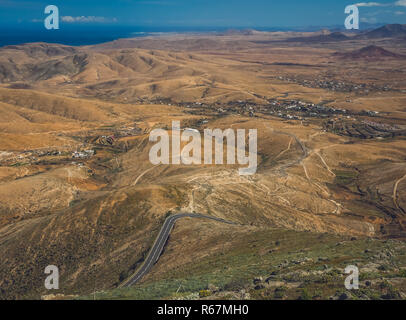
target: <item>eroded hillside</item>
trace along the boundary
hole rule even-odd
[[[321,48],[305,45],[299,52],[291,43],[267,42],[269,35],[239,36],[216,39],[151,39],[84,47],[38,44],[5,47],[0,49],[0,210],[0,285],[2,298],[36,298],[47,292],[43,287],[43,270],[49,264],[61,266],[61,294],[82,294],[115,288],[139,266],[152,244],[165,218],[174,212],[196,212],[236,222],[239,226],[232,228],[211,222],[187,221],[177,228],[153,274],[144,278],[146,285],[165,280],[167,272],[181,278],[187,276],[186,265],[192,273],[196,263],[203,262],[229,249],[229,269],[239,268],[233,246],[246,250],[240,239],[253,236],[267,242],[265,232],[284,232],[306,238],[306,246],[318,260],[317,237],[325,235],[328,245],[353,238],[363,242],[368,240],[405,239],[406,183],[405,104],[404,61],[395,55],[385,62],[355,62],[353,72],[341,67],[335,44]],[[237,165],[153,165],[149,160],[149,133],[156,128],[170,129],[173,121],[180,121],[182,128],[191,128],[202,133],[204,129],[258,129],[258,168],[255,176],[239,176]],[[190,255],[176,253],[183,244],[187,244]],[[266,264],[270,269],[279,258],[266,257]],[[218,243],[220,234],[227,234],[222,250]],[[208,267],[203,270],[212,276],[219,269]],[[404,55],[404,49],[394,46],[392,50]],[[203,231],[197,235],[191,231],[201,227]],[[360,39],[357,48],[365,45]],[[370,74],[365,81],[361,74]]]

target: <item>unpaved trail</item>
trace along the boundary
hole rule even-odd
[[[399,204],[397,198],[397,190],[399,185],[402,181],[406,179],[406,173],[405,175],[396,181],[394,185],[393,192],[393,201],[397,209],[403,211],[401,212],[405,213],[405,211]]]
[[[274,158],[277,159],[290,150],[292,142],[293,142],[293,138],[291,138],[291,140],[289,142],[287,149],[284,150],[278,154],[278,155]]]
[[[330,168],[323,157],[319,152],[319,151],[314,150],[315,154],[319,157],[325,167],[329,173],[335,177],[336,176],[335,174]]]
[[[280,167],[279,170],[280,173],[285,176],[287,175],[285,170],[296,165],[301,164],[302,164],[303,160],[308,156],[308,151],[303,142],[295,135],[291,133],[280,131],[275,130],[271,127],[268,124],[268,127],[271,131],[272,132],[276,134],[280,134],[287,135],[294,139],[298,145],[299,145],[302,150],[302,154],[298,159],[291,161],[288,163]]]
[[[143,176],[149,172],[157,167],[159,165],[155,165],[157,166],[154,166],[146,170],[138,176],[134,182],[133,182],[132,186],[135,186]]]
[[[70,167],[65,167],[65,169],[67,172],[67,181],[70,185],[71,184],[72,176],[72,172]]]
[[[311,180],[306,167],[304,163],[302,161],[302,166],[304,170],[305,175],[308,180],[311,181]]]
[[[291,136],[297,142],[301,148],[303,152],[302,156],[298,159],[283,166],[280,170],[282,173],[286,169],[292,166],[299,164],[302,166],[306,177],[309,182],[318,188],[323,192],[330,202],[334,204],[336,208],[333,214],[340,214],[342,210],[342,205],[339,203],[329,198],[331,195],[327,188],[324,188],[317,183],[311,180],[309,173],[305,164],[305,160],[309,157],[314,153],[319,157],[328,172],[335,177],[336,176],[328,165],[323,157],[320,153],[321,150],[327,149],[335,146],[339,144],[333,144],[323,147],[319,149],[315,149],[310,151],[307,149],[305,145],[296,135],[289,133],[277,131],[270,127],[269,127],[273,132],[279,134],[283,134]],[[316,136],[320,135],[325,133],[318,132],[311,135],[309,140],[313,139]]]
[[[339,203],[331,199],[329,201],[335,205],[336,207],[336,209],[334,213],[332,214],[341,214],[342,205]]]

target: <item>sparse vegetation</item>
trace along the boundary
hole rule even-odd
[[[312,35],[302,50],[297,50],[304,39],[288,39],[291,35],[283,33],[254,32],[223,37],[208,35],[174,35],[168,38],[120,40],[91,47],[74,47],[40,43],[0,48],[0,239],[0,298],[37,298],[47,293],[43,287],[44,267],[51,263],[60,266],[64,287],[56,294],[85,299],[163,299],[405,299],[406,283],[405,211],[406,207],[406,160],[404,105],[406,82],[403,57],[406,51],[398,41],[375,39],[376,47],[365,46],[365,41],[339,34]],[[234,165],[153,165],[149,160],[151,130],[160,128],[171,129],[172,121],[180,121],[182,128],[205,129],[258,129],[258,170],[254,176],[240,176]],[[197,212],[233,221],[236,225],[219,225],[212,221],[179,221],[173,229],[162,256],[136,287],[119,289],[118,285],[130,276],[145,259],[165,218],[179,212]],[[344,268],[354,264],[360,268],[360,290],[344,289]],[[356,64],[347,59],[345,69],[342,62],[348,56],[354,57]],[[320,46],[320,38],[333,40]],[[334,39],[341,39],[339,53]]]

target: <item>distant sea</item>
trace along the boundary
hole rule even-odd
[[[79,26],[61,26],[59,30],[48,30],[36,24],[31,26],[21,26],[13,27],[0,25],[0,46],[13,45],[35,42],[40,42],[55,43],[76,46],[97,44],[111,41],[123,38],[127,38],[142,37],[161,34],[172,33],[215,32],[225,31],[228,28],[192,28],[146,27],[112,26],[108,27],[104,26],[87,26],[83,25]]]
[[[46,30],[42,23],[18,24],[14,26],[4,25],[0,24],[0,47],[8,45],[12,45],[35,42],[39,42],[56,43],[75,46],[88,45],[92,45],[111,41],[123,38],[130,38],[173,33],[207,33],[222,32],[232,29],[254,29],[260,31],[315,31],[328,28],[333,31],[342,31],[343,26],[330,26],[284,27],[191,27],[143,26],[91,25],[81,24],[77,25],[71,24],[61,24],[59,30]],[[383,24],[369,25],[364,23],[361,27],[364,29],[381,26]]]

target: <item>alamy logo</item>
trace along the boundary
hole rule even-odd
[[[57,6],[53,5],[48,5],[45,9],[45,14],[49,14],[49,16],[47,16],[44,22],[45,28],[48,30],[57,29],[55,30],[59,29],[59,10]]]
[[[47,278],[46,276],[45,282],[44,284],[46,289],[50,290],[55,289],[53,290],[58,290],[59,288],[59,271],[58,267],[53,265],[50,265],[46,267],[44,273],[46,274],[50,274]]]
[[[358,30],[359,28],[359,10],[357,5],[350,5],[345,8],[345,13],[350,15],[346,18],[345,23],[345,28],[349,30],[354,29]]]
[[[358,290],[359,288],[359,271],[358,267],[353,265],[350,265],[346,267],[345,272],[346,274],[350,274],[345,280],[345,288],[348,290]]]
[[[155,129],[151,131],[149,140],[157,143],[150,149],[149,156],[150,162],[155,165],[164,164],[183,165],[199,165],[203,163],[208,165],[213,164],[213,148],[214,150],[214,164],[219,165],[224,164],[224,139],[226,139],[226,156],[228,165],[233,165],[237,162],[241,165],[248,165],[247,167],[239,169],[239,175],[252,175],[256,173],[257,167],[257,129],[249,129],[248,136],[248,155],[246,155],[246,129],[240,129],[235,130],[229,129],[224,130],[218,129],[205,129],[203,138],[198,130],[189,128],[181,130],[179,121],[172,121],[172,135],[170,144],[170,136],[166,129]],[[204,156],[202,160],[202,140],[205,142],[203,148]],[[172,161],[170,161],[170,145],[172,150]],[[181,142],[188,143],[181,149]]]

